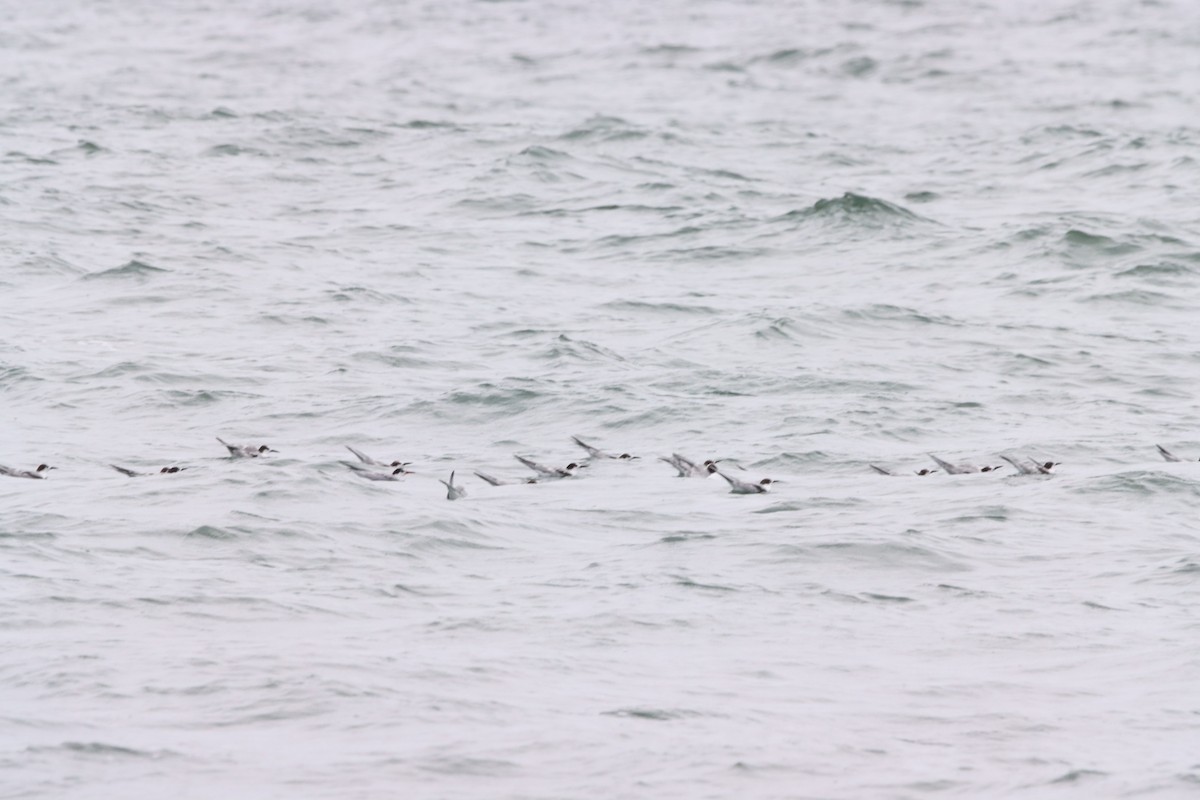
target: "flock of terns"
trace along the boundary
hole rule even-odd
[[[998,456],[1009,464],[1021,475],[1050,475],[1061,462],[1046,461],[1042,462],[1027,456],[1023,461],[1004,455]],[[988,465],[980,466],[969,464],[952,464],[930,453],[930,458],[947,474],[989,473],[1002,469],[1004,465]],[[1163,459],[1169,462],[1181,462],[1186,460],[1174,454],[1160,445],[1156,445],[1156,449]],[[870,463],[871,469],[880,474],[893,476],[897,473]],[[923,468],[915,471],[915,475],[924,476],[938,472],[937,469]]]
[[[520,455],[513,456],[535,475],[513,479],[501,479],[481,471],[474,471],[475,476],[493,486],[516,484],[534,484],[574,477],[593,460],[631,461],[640,458],[628,453],[610,454],[573,435],[571,441],[588,453],[588,458],[568,463],[565,467],[549,467]],[[730,485],[733,494],[759,494],[768,492],[779,480],[764,478],[756,482],[745,481],[728,474],[719,467],[720,459],[710,459],[697,463],[676,453],[659,459],[675,469],[678,477],[721,477]],[[348,449],[358,461],[339,461],[356,476],[371,481],[398,481],[415,472],[407,468],[413,463],[397,460],[381,461],[347,445]],[[1049,475],[1062,462],[1042,461],[1027,457],[1023,460],[1001,455],[1020,475]],[[1004,465],[953,464],[929,453],[929,456],[945,474],[989,473],[1003,469]],[[218,437],[218,441],[228,450],[230,458],[257,458],[277,451],[265,444],[257,446],[231,444]],[[54,467],[40,463],[34,470],[22,470],[0,465],[0,476],[43,480]],[[178,473],[188,468],[179,466],[164,466],[156,472],[141,472],[111,463],[113,469],[129,477]],[[466,496],[467,490],[455,481],[455,474],[452,470],[448,480],[439,480],[447,489],[447,500],[456,500]],[[1164,460],[1171,462],[1185,461],[1160,445],[1155,446]],[[892,476],[898,473],[870,463],[870,468],[879,474]],[[937,468],[922,468],[914,471],[919,477],[939,472]]]

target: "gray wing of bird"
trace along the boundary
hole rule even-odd
[[[539,464],[519,455],[514,455],[514,458],[527,467],[541,475],[548,477],[561,477],[561,470],[551,469]]]
[[[474,471],[474,474],[482,480],[491,485],[496,486],[508,485],[508,481],[496,478],[480,471]]]
[[[131,469],[126,468],[113,464],[108,465],[115,470],[129,477],[136,477],[141,474]]]
[[[757,490],[751,485],[731,477],[716,469],[716,473],[726,480],[730,484],[732,492],[743,493],[748,493]]]
[[[375,460],[364,453],[352,447],[345,445],[346,448],[359,459],[362,463],[374,465],[378,463]]]
[[[678,471],[678,477],[687,477],[690,471],[679,462],[680,457],[673,454],[670,458],[664,457],[659,457],[658,460],[668,464]]]
[[[964,474],[970,471],[945,461],[930,453],[929,457],[937,463],[948,474]]]
[[[1014,467],[1018,473],[1023,475],[1036,474],[1036,470],[1016,460],[1005,455],[1000,455],[999,457],[1006,461]]]
[[[1157,450],[1164,459],[1169,462],[1181,462],[1182,460],[1180,457],[1176,456],[1164,448],[1160,445],[1156,445]]]
[[[586,443],[576,436],[572,436],[571,438],[573,442],[583,449],[593,458],[602,458],[607,457],[607,454],[595,447]]]
[[[873,464],[869,464],[869,467],[879,474],[886,475],[893,475],[893,473],[886,469],[880,467]]]
[[[455,472],[451,471],[449,482],[440,480],[448,489],[447,498],[449,500],[456,500],[467,495],[464,488],[454,485]]]

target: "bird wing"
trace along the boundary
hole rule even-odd
[[[362,462],[362,463],[369,464],[375,463],[374,459],[371,458],[362,452],[348,445],[344,446]]]
[[[1000,455],[1001,458],[1009,463],[1017,470],[1019,474],[1033,474],[1034,470],[1027,466],[1005,455]]]
[[[591,456],[595,458],[600,458],[606,455],[599,449],[586,443],[576,436],[572,436],[571,438],[573,442],[586,451]]]
[[[1156,447],[1161,456],[1167,461],[1172,462],[1178,462],[1182,460],[1160,445],[1156,445]]]

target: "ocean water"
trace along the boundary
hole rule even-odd
[[[1200,412],[1200,293],[1200,10],[1189,0],[730,2],[341,2],[53,0],[0,7],[0,465],[57,467],[46,481],[0,477],[0,798],[684,798],[1183,797],[1200,793]],[[581,455],[572,434],[638,461],[596,460],[568,481],[491,487],[471,474],[528,475],[514,453],[559,466]],[[1051,476],[914,474],[932,455],[986,465],[1029,456],[1062,462]],[[681,479],[657,457],[720,458],[730,476],[782,480],[769,494],[731,495],[722,479]],[[349,445],[416,470],[402,482],[363,481],[343,465]],[[215,437],[278,449],[261,459],[230,459]],[[109,467],[187,466],[182,473],[128,479]],[[450,471],[469,494],[446,502]],[[1194,463],[1166,463],[1156,443]]]

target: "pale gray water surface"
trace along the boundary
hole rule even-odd
[[[47,481],[0,478],[0,782],[3,798],[671,798],[1180,797],[1200,791],[1199,463],[1164,463],[1154,444],[1199,459],[1200,12],[1190,0],[712,2],[78,2],[0,3],[0,464],[57,466]],[[642,460],[591,464],[581,477],[549,485],[490,487],[470,474],[523,475],[513,452],[560,464],[578,456],[571,433]],[[736,458],[748,476],[784,479],[772,495],[731,496],[721,480],[678,480],[657,455]],[[911,475],[929,454],[995,464],[999,453],[1062,460],[1057,477]],[[348,444],[419,470],[403,483],[361,481],[342,466]],[[214,437],[279,449],[263,460],[229,461]],[[108,467],[187,466],[183,473],[128,479]],[[452,504],[438,481],[454,469],[469,495]]]

